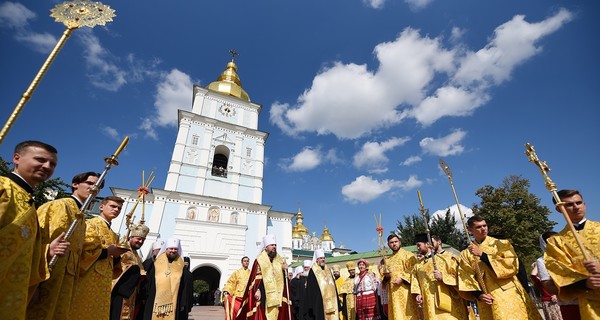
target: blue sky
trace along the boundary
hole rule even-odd
[[[598,157],[600,78],[600,43],[595,35],[600,29],[598,1],[443,1],[439,0],[371,1],[349,0],[321,1],[130,1],[105,1],[118,15],[107,26],[75,30],[1,146],[1,156],[9,160],[14,144],[25,139],[40,139],[59,148],[59,165],[55,175],[68,181],[77,172],[104,169],[103,158],[113,153],[126,134],[132,139],[107,177],[107,186],[133,189],[141,185],[141,171],[157,171],[153,187],[163,188],[177,129],[177,109],[191,110],[192,84],[205,86],[216,79],[230,59],[228,49],[238,50],[238,74],[252,101],[263,105],[258,129],[271,133],[267,141],[263,202],[277,210],[296,212],[299,205],[309,229],[320,234],[326,224],[337,243],[356,250],[373,250],[377,248],[374,214],[382,214],[385,233],[394,228],[398,218],[418,212],[417,188],[432,213],[455,204],[447,178],[437,166],[440,156],[451,166],[460,203],[468,207],[480,199],[473,193],[485,185],[499,186],[508,175],[519,175],[532,181],[531,191],[549,205],[551,198],[536,167],[524,156],[524,144],[530,141],[552,170],[551,176],[559,188],[579,188],[587,201],[589,218],[600,220]],[[0,2],[0,99],[2,122],[7,118],[65,28],[48,15],[58,1],[29,2]],[[559,229],[565,224],[560,214],[551,214]]]

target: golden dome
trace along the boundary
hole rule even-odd
[[[309,234],[308,230],[303,224],[303,217],[301,212],[299,208],[296,218],[297,222],[295,227],[297,231],[297,232],[300,236],[301,237]]]
[[[292,239],[300,239],[303,237],[298,233],[297,226],[293,226],[292,231]]]
[[[325,226],[323,230],[323,233],[320,239],[322,241],[334,241],[330,233],[329,232],[328,228]]]
[[[228,63],[226,68],[216,81],[211,83],[207,87],[207,89],[222,93],[233,96],[238,98],[249,102],[250,100],[249,96],[246,92],[242,87],[240,79],[237,73],[237,67],[233,60]]]

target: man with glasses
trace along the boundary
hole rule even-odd
[[[44,204],[38,208],[38,217],[43,247],[49,246],[50,242],[62,233],[67,231],[72,222],[78,219],[82,219],[77,225],[69,239],[71,246],[65,257],[58,259],[50,274],[50,278],[40,284],[36,301],[28,306],[27,319],[66,319],[69,312],[74,285],[79,272],[79,260],[85,236],[85,224],[82,217],[77,216],[87,198],[94,192],[92,188],[98,180],[100,175],[95,172],[87,172],[74,175],[71,186],[72,192],[70,197],[58,199]]]
[[[586,260],[578,245],[574,235],[567,226],[556,235],[548,238],[545,254],[545,261],[546,267],[552,279],[558,288],[558,295],[560,300],[565,301],[578,300],[581,319],[600,319],[600,264],[598,260],[600,256],[600,223],[586,219],[586,205],[578,190],[561,190],[557,193],[562,203],[558,203],[553,199],[557,211],[561,212],[560,206],[563,206],[574,226],[579,237],[582,241],[590,259]]]

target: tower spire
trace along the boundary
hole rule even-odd
[[[230,62],[227,64],[226,68],[218,78],[215,82],[210,83],[207,87],[207,89],[218,92],[228,95],[233,96],[246,101],[250,101],[249,95],[247,93],[242,87],[241,81],[237,73],[237,66],[234,61],[235,57],[240,54],[235,50],[231,49],[229,51],[232,57]]]

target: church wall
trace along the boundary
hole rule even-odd
[[[260,247],[263,236],[267,234],[266,223],[266,214],[261,214],[249,213],[246,215],[247,233],[248,235],[246,243],[245,253],[253,260],[255,259],[261,248]]]

